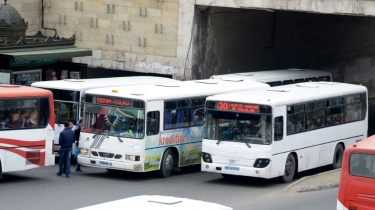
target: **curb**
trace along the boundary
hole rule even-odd
[[[309,176],[304,177],[290,184],[284,188],[282,192],[285,193],[287,193],[290,188],[310,178],[316,177],[319,176],[336,172],[341,170],[341,168],[339,169],[331,170],[329,171],[320,173],[315,175]],[[322,190],[336,188],[339,186],[339,182],[335,183],[327,185],[318,185],[320,186],[310,188],[310,187],[303,187],[300,189],[296,191],[298,192],[306,192]]]

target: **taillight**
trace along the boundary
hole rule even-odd
[[[50,154],[54,154],[54,141],[52,141],[52,153]]]

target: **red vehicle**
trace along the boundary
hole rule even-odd
[[[54,116],[54,110],[53,97],[51,91],[41,89],[32,87],[12,85],[5,85],[1,84],[0,87],[0,180],[2,177],[2,173],[7,172],[21,171],[39,167],[54,165],[55,161],[55,156],[53,152],[54,128],[55,123]]]
[[[337,210],[375,210],[375,135],[350,146],[345,149],[342,166],[337,204]]]

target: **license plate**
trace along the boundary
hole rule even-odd
[[[112,163],[103,161],[99,161],[97,162],[101,165],[109,166],[112,166]]]
[[[241,169],[239,167],[227,166],[225,166],[224,169],[227,170],[231,170],[238,171]]]

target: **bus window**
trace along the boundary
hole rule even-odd
[[[272,87],[276,86],[280,86],[284,84],[280,81],[275,81],[274,82],[270,82],[266,83],[268,84]]]
[[[283,85],[293,84],[294,83],[293,80],[284,80],[283,83]]]
[[[331,81],[330,77],[329,76],[325,76],[323,77],[318,77],[318,80],[321,81]]]
[[[160,112],[158,111],[147,112],[147,135],[149,136],[153,135],[157,135],[158,134],[160,129],[159,128],[160,117]]]
[[[295,78],[294,83],[298,83],[305,82],[305,80],[303,79],[296,79]]]
[[[283,116],[279,116],[274,119],[274,131],[275,129],[274,136],[274,141],[279,141],[283,139]]]
[[[311,77],[313,78],[307,78],[306,77],[305,82],[311,82],[309,81],[314,82],[318,81],[319,80],[315,77]]]
[[[361,111],[361,96],[359,93],[358,95],[354,95],[345,97],[344,101],[345,105],[345,115],[344,113],[345,118],[345,122],[350,122],[360,120],[362,116]]]
[[[16,129],[34,127],[45,127],[47,124],[50,116],[49,113],[49,103],[48,98],[42,98],[39,105],[38,99],[28,99],[6,100],[0,100],[0,128],[11,129]]]
[[[374,169],[374,167],[375,155],[360,153],[354,153],[350,155],[350,160],[349,164],[350,174],[354,176],[360,176],[364,177],[375,178]]]

